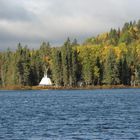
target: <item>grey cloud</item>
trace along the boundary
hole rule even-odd
[[[22,34],[24,35],[14,34],[12,32],[4,31],[6,30],[1,30],[0,35],[0,50],[3,50],[7,48],[7,47],[13,49],[14,49],[18,46],[17,45],[19,42],[24,46],[28,45],[30,48],[37,48],[39,47],[41,42],[45,41],[45,38],[40,37],[35,35],[33,36],[26,35]],[[7,41],[8,39],[8,43]]]
[[[22,3],[20,4],[21,3],[14,1],[16,0],[0,0],[0,20],[5,20],[20,21],[25,21],[23,20],[27,21],[33,19],[34,17],[33,13],[32,13],[24,8],[22,5]]]
[[[135,2],[131,0],[39,0],[41,1],[35,0],[10,0],[4,1],[6,0],[1,0],[0,2],[0,49],[3,43],[8,46],[12,44],[16,44],[20,41],[33,47],[35,46],[39,46],[39,43],[44,40],[49,41],[55,45],[62,44],[67,37],[76,38],[80,41],[88,37],[97,35],[97,34],[108,31],[111,28],[115,28],[122,27],[125,22],[129,22],[131,20],[139,20],[140,4],[140,0],[135,0]],[[5,20],[4,24],[1,20],[3,19]]]

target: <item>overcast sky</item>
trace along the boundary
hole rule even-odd
[[[53,45],[61,45],[65,41],[67,37],[73,38],[77,38],[80,42],[88,37],[94,36],[102,32],[108,31],[111,27],[114,28],[122,27],[123,23],[128,21],[140,19],[140,0],[0,0],[0,50],[9,47],[14,49],[19,41],[24,45],[28,44],[28,46],[37,48],[42,41],[49,41]]]

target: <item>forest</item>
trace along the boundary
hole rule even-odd
[[[95,37],[91,37],[87,39],[80,45],[75,38],[74,40],[67,39],[62,46],[57,47],[51,46],[48,42],[44,42],[41,44],[39,49],[31,49],[27,46],[23,46],[19,43],[16,50],[12,50],[8,49],[6,51],[0,52],[0,87],[12,86],[16,85],[23,86],[34,86],[38,85],[46,70],[48,75],[51,79],[54,86],[74,87],[83,86],[111,85],[123,85],[138,86],[140,83],[140,20],[127,23],[120,29],[112,29],[108,32],[98,35]]]

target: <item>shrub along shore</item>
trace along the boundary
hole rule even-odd
[[[60,87],[52,86],[14,86],[0,87],[0,90],[88,90],[103,89],[125,89],[136,88],[140,88],[140,86],[132,86],[116,85],[105,85],[101,86],[90,86],[74,87],[70,87],[58,86]]]

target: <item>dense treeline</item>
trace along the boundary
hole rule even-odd
[[[68,38],[64,44],[60,47],[51,47],[49,43],[43,42],[38,50],[29,50],[28,47],[24,47],[19,43],[16,51],[9,50],[0,53],[0,86],[8,86],[21,85],[28,86],[37,85],[43,76],[45,71],[47,71],[47,73],[52,80],[55,86],[69,86],[92,85],[134,85],[139,85],[140,81],[140,21],[136,22],[125,23],[122,29],[111,29],[110,32],[99,35],[88,39],[81,45],[78,44],[76,40],[72,41]]]

